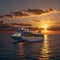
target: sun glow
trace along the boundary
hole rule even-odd
[[[43,25],[42,28],[43,28],[42,32],[45,33],[49,32],[48,31],[48,25]]]

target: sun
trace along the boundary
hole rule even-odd
[[[46,24],[42,26],[43,30],[42,31],[43,33],[47,33],[48,31],[48,24],[47,26]]]

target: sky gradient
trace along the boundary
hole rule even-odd
[[[7,23],[29,23],[33,25],[33,26],[40,27],[45,28],[43,27],[50,28],[52,29],[53,27],[56,31],[57,28],[60,28],[60,0],[0,0],[0,20],[4,20],[6,24]]]

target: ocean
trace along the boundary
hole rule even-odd
[[[4,34],[0,34],[0,60],[60,60],[60,34],[56,34],[50,35],[52,34],[48,35],[44,35],[45,37],[43,42],[26,42],[12,43],[15,41],[9,36],[11,35]]]

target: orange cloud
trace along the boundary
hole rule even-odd
[[[15,18],[19,17],[19,18],[23,17],[36,16],[41,16],[53,13],[60,13],[60,11],[57,11],[50,8],[51,9],[46,10],[38,9],[30,9],[18,11],[11,12],[10,14],[6,14],[2,16],[1,14],[0,17],[1,18],[6,18],[4,17],[8,18],[12,18],[15,17]]]
[[[18,23],[12,23],[10,24],[15,25],[26,26],[32,26],[32,24],[28,24]]]
[[[39,20],[32,20],[35,22],[42,22]]]

